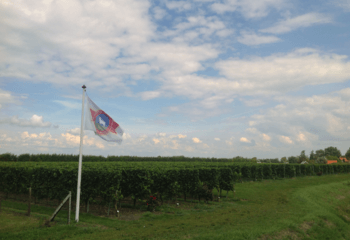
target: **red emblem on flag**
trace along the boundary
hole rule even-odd
[[[119,124],[114,121],[111,117],[102,110],[95,111],[91,109],[90,108],[92,119],[96,127],[96,133],[100,135],[105,135],[109,133],[110,132],[116,134],[117,134],[116,130],[119,126]]]

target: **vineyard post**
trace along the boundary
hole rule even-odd
[[[115,209],[117,211],[118,211],[118,190],[116,190],[115,197],[116,195]],[[117,212],[117,213],[118,213],[119,212]]]
[[[76,209],[75,220],[77,222],[79,222],[79,218],[80,202],[81,181],[82,163],[82,155],[83,137],[84,111],[84,104],[85,98],[86,86],[84,85],[81,87],[83,88],[82,107],[81,123],[80,140],[79,160],[78,171],[77,191]]]
[[[67,222],[69,226],[70,223],[71,209],[71,200],[72,194],[71,196],[71,191],[69,191],[69,196],[70,194],[69,198],[69,202],[68,217],[68,221]]]
[[[31,212],[31,186],[29,189],[29,197],[28,206],[28,210],[27,215],[30,216]]]

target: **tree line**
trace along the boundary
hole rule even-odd
[[[305,150],[301,151],[300,155],[296,156],[284,157],[281,158],[281,162],[295,163],[308,162],[306,163],[317,164],[326,164],[328,159],[329,160],[336,160],[340,162],[339,158],[342,156],[341,151],[335,147],[331,146],[324,149],[320,149],[315,151],[313,149],[308,157],[305,153]],[[350,159],[350,147],[345,154],[346,159]]]

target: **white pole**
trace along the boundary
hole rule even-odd
[[[79,164],[78,169],[78,174],[77,191],[76,208],[75,221],[78,222],[79,222],[79,218],[80,202],[81,182],[82,163],[82,156],[83,138],[84,119],[84,104],[85,98],[86,86],[84,85],[82,86],[83,90],[82,107],[81,127],[80,138]]]

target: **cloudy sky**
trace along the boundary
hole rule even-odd
[[[209,0],[173,1],[122,0],[116,1],[94,0],[42,0],[1,0],[0,8],[0,153],[56,153],[79,154],[79,131],[81,122],[82,84],[86,84],[88,96],[120,125],[125,132],[122,145],[103,141],[91,131],[85,131],[84,142],[84,154],[103,155],[217,157],[231,158],[236,156],[270,158],[299,155],[303,149],[308,154],[312,151],[330,146],[338,147],[344,155],[350,144],[350,0],[233,0],[213,1]]]

